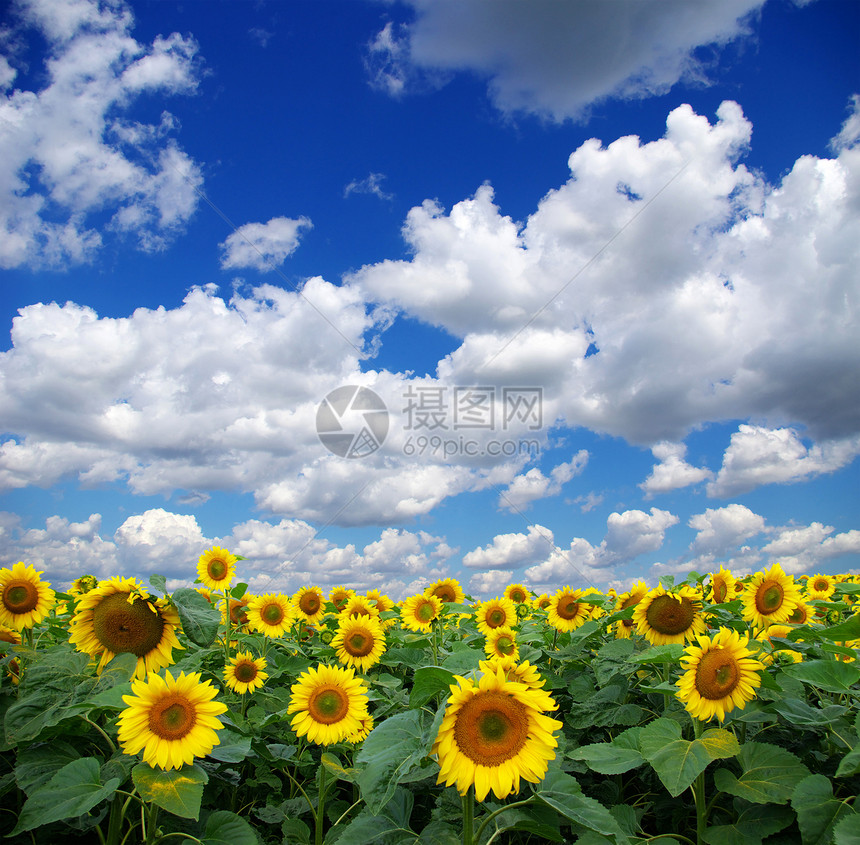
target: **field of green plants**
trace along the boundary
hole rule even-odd
[[[197,570],[199,587],[166,592],[165,578],[79,578],[66,593],[52,590],[29,565],[0,570],[0,835],[9,843],[170,843],[218,845],[460,845],[515,843],[774,845],[860,844],[860,711],[858,701],[860,620],[853,605],[860,588],[850,576],[790,577],[777,567],[739,579],[724,570],[649,587],[641,582],[622,595],[566,586],[540,597],[514,584],[495,600],[475,602],[450,578],[398,603],[378,594],[304,587],[294,595],[250,596],[241,580],[242,560],[217,547],[202,554]]]

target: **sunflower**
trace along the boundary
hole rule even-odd
[[[7,650],[3,644],[20,645],[22,641],[21,634],[14,629],[0,623],[0,655],[5,655]]]
[[[492,629],[487,632],[484,647],[485,652],[488,657],[493,657],[510,658],[514,661],[519,660],[519,647],[516,641],[516,634],[511,627],[504,626]]]
[[[583,593],[579,590],[573,590],[567,586],[558,590],[551,600],[548,610],[548,621],[551,626],[562,632],[576,630],[590,617],[592,605],[581,601]]]
[[[495,672],[501,667],[507,680],[522,683],[531,688],[539,689],[544,686],[545,680],[538,672],[537,668],[526,661],[520,663],[512,657],[501,657],[497,655],[492,655],[487,660],[479,662],[479,669],[483,672]]]
[[[254,658],[250,652],[241,652],[231,658],[228,666],[224,670],[224,679],[227,686],[234,691],[243,695],[261,688],[268,677],[268,673],[264,671],[266,667],[265,658]]]
[[[306,623],[313,625],[320,621],[325,614],[325,597],[319,586],[301,587],[292,598],[292,604],[296,618]]]
[[[88,592],[98,586],[98,580],[95,575],[86,574],[72,581],[67,591],[69,595],[76,596],[82,595]]]
[[[804,659],[801,653],[792,649],[773,649],[772,638],[786,638],[790,631],[794,629],[794,625],[774,624],[759,632],[755,639],[770,646],[770,653],[765,653],[760,656],[761,662],[766,665],[771,665],[774,661],[789,662],[800,662]]]
[[[806,594],[810,599],[825,600],[829,600],[834,594],[836,587],[836,581],[833,577],[822,574],[817,574],[810,577],[806,583]]]
[[[636,605],[633,618],[637,631],[648,639],[654,645],[662,645],[674,643],[682,644],[705,632],[706,627],[702,614],[702,602],[699,594],[687,585],[683,585],[669,592],[660,586],[649,591]]]
[[[175,680],[168,670],[163,677],[153,673],[146,681],[136,680],[132,682],[132,695],[123,695],[123,700],[128,706],[118,717],[118,738],[126,754],[134,755],[143,750],[143,760],[151,766],[167,770],[193,763],[195,757],[206,757],[220,741],[216,731],[224,727],[217,717],[228,709],[224,703],[212,700],[217,692],[209,680],[202,683],[200,673],[181,673]]]
[[[367,592],[367,598],[374,602],[377,612],[381,614],[382,613],[395,608],[395,602],[386,595],[381,593],[376,589],[372,589]]]
[[[165,598],[153,599],[137,579],[114,576],[78,599],[77,609],[70,623],[70,641],[78,650],[94,657],[101,656],[97,669],[97,674],[119,653],[131,653],[137,656],[136,678],[141,678],[175,662],[171,650],[182,648],[175,634],[181,622],[175,609]]]
[[[719,571],[710,575],[711,595],[710,599],[713,604],[721,604],[732,600],[735,596],[735,586],[736,580],[732,573],[721,565]]]
[[[225,590],[229,588],[235,574],[235,565],[238,559],[226,549],[215,546],[202,554],[198,560],[197,571],[199,579],[207,587],[213,590]]]
[[[529,601],[529,591],[523,584],[515,583],[506,587],[503,594],[505,598],[508,598],[516,604],[521,604]]]
[[[36,571],[32,565],[25,566],[23,562],[17,562],[11,569],[3,567],[0,571],[0,623],[19,631],[27,628],[31,628],[43,620],[55,603],[55,594],[48,582],[43,582],[39,577],[42,573]]]
[[[267,594],[255,597],[248,603],[247,617],[249,627],[253,630],[273,638],[282,636],[293,621],[290,597],[280,594]]]
[[[432,622],[440,616],[443,604],[441,600],[434,595],[429,595],[421,593],[413,596],[405,600],[401,607],[401,620],[403,625],[410,630],[428,632],[432,630]]]
[[[465,600],[465,594],[458,580],[454,578],[447,578],[436,581],[426,588],[425,593],[436,596],[445,603],[455,603],[462,604]]]
[[[295,713],[290,723],[297,736],[307,736],[308,740],[316,744],[327,745],[337,743],[362,730],[364,720],[368,717],[367,708],[368,703],[367,688],[361,679],[355,677],[353,669],[320,665],[303,672],[291,687],[292,697],[286,713]]]
[[[772,623],[781,623],[787,621],[795,607],[802,601],[799,589],[792,577],[785,574],[779,564],[775,564],[766,572],[756,573],[750,580],[745,589],[742,598],[743,605],[742,614],[744,619],[760,628],[765,628]]]
[[[562,728],[562,723],[544,714],[557,709],[557,705],[546,691],[508,680],[503,669],[499,667],[493,671],[484,672],[477,684],[473,680],[455,676],[458,683],[450,686],[451,694],[431,753],[436,754],[440,767],[437,783],[455,786],[462,796],[474,784],[477,801],[483,801],[491,789],[500,800],[519,790],[521,778],[536,784],[545,777],[549,761],[555,758],[557,742],[552,733]]]
[[[232,632],[247,632],[249,622],[248,611],[250,602],[254,599],[253,595],[246,593],[240,598],[229,597],[229,619]],[[228,617],[224,600],[219,601],[219,607],[222,617],[222,623],[226,625]]]
[[[383,625],[378,617],[357,615],[339,621],[338,630],[331,642],[340,663],[353,667],[364,672],[379,662],[386,647]]]
[[[789,624],[795,625],[806,624],[815,616],[815,609],[802,600],[794,607],[789,617],[785,621]]]
[[[353,615],[359,615],[378,616],[379,612],[374,601],[370,600],[365,596],[354,594],[347,602],[343,609],[338,613],[339,618],[347,618]]]
[[[355,591],[342,586],[336,586],[330,591],[328,599],[334,606],[337,613],[342,612],[345,608],[346,604],[351,597],[355,596]]]
[[[534,598],[532,604],[535,610],[547,610],[552,602],[551,598],[547,593],[543,593]]]
[[[677,683],[678,689],[676,696],[692,716],[704,722],[716,716],[722,723],[726,714],[736,708],[742,709],[755,695],[755,691],[762,683],[758,672],[765,670],[763,664],[750,656],[749,637],[723,626],[712,638],[705,635],[697,637],[697,645],[688,645],[681,660],[685,671]]]
[[[346,741],[352,744],[357,744],[365,739],[374,728],[374,721],[372,716],[368,715],[361,719],[361,725],[360,729],[350,734],[346,737]]]
[[[476,611],[477,628],[486,636],[493,628],[504,627],[511,627],[517,623],[516,605],[509,599],[502,597],[480,602]]]
[[[648,586],[643,580],[639,580],[631,585],[630,589],[626,592],[617,596],[614,610],[617,612],[637,605],[648,592]],[[634,627],[634,622],[632,618],[620,620],[614,624],[614,633],[616,638],[630,638]]]

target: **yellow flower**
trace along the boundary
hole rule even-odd
[[[810,577],[806,583],[806,594],[810,599],[825,600],[829,600],[834,594],[836,587],[836,581],[833,577],[822,574],[817,574]]]
[[[516,634],[512,628],[505,626],[495,628],[487,631],[484,647],[485,652],[488,657],[510,658],[515,661],[519,659],[519,647],[516,641]]]
[[[379,662],[386,647],[383,627],[378,617],[356,614],[339,622],[338,630],[331,643],[336,652],[339,661],[345,665],[357,668],[364,672]]]
[[[376,589],[371,589],[366,593],[367,598],[375,603],[376,610],[380,614],[394,608],[396,604],[386,595],[381,593]]]
[[[676,696],[694,718],[705,721],[717,716],[720,721],[724,720],[726,714],[737,708],[741,709],[755,697],[755,691],[762,681],[758,673],[765,668],[762,663],[751,657],[748,647],[749,637],[727,628],[721,628],[713,638],[704,635],[697,637],[697,645],[687,646],[681,659],[685,672],[677,683],[678,689]]]
[[[432,630],[432,622],[439,617],[442,609],[442,601],[434,595],[429,595],[421,593],[406,599],[401,606],[401,614],[402,624],[410,630],[428,632]]]
[[[291,727],[299,737],[305,736],[313,743],[324,745],[337,743],[362,730],[363,722],[367,717],[367,688],[361,679],[355,678],[353,669],[320,665],[303,672],[291,687],[292,697],[287,712],[295,714],[291,721]]]
[[[69,595],[76,596],[82,595],[88,592],[98,586],[98,579],[93,575],[87,574],[73,580],[68,590]]]
[[[215,546],[202,554],[198,560],[197,569],[198,577],[205,586],[213,590],[225,590],[229,588],[235,574],[235,565],[238,558],[224,548]]]
[[[240,652],[234,657],[230,658],[229,665],[224,668],[224,679],[227,686],[234,691],[240,694],[252,692],[262,687],[269,674],[264,671],[266,667],[265,658],[254,658],[250,652]]]
[[[117,654],[130,653],[137,656],[136,678],[141,678],[174,662],[172,650],[182,648],[175,634],[181,623],[176,610],[164,599],[153,599],[137,579],[116,576],[104,581],[78,599],[77,610],[70,623],[70,641],[80,651],[94,657],[101,656],[97,669],[98,674]]]
[[[731,572],[724,569],[721,564],[719,571],[711,574],[710,578],[711,594],[711,602],[714,604],[721,604],[732,600],[735,596],[735,584],[736,580]]]
[[[267,594],[255,597],[249,602],[247,612],[248,624],[251,629],[270,637],[281,637],[293,622],[290,597],[280,594]]]
[[[350,734],[346,737],[346,741],[352,744],[357,744],[365,739],[374,728],[374,721],[372,716],[368,715],[361,719],[361,725],[360,729]]]
[[[233,633],[247,631],[249,622],[248,613],[249,604],[253,600],[254,596],[246,592],[240,599],[229,597],[229,616],[231,628]],[[227,611],[223,598],[219,603],[223,624],[227,623]]]
[[[486,636],[492,629],[500,627],[513,627],[517,622],[516,606],[511,600],[503,597],[492,599],[479,603],[476,613],[477,628]]]
[[[567,586],[558,590],[551,600],[548,610],[548,621],[551,626],[562,632],[572,631],[582,626],[591,614],[591,605],[580,601],[583,595],[581,590],[573,590]]]
[[[632,584],[630,590],[616,597],[615,612],[620,611],[637,605],[648,592],[647,585],[642,579]],[[614,633],[616,638],[629,638],[633,632],[634,622],[632,618],[625,619],[615,623],[614,628]]]
[[[789,617],[785,621],[790,624],[795,625],[808,624],[815,616],[815,609],[802,600],[794,607]]]
[[[474,785],[476,799],[482,802],[491,790],[499,800],[519,791],[521,778],[536,784],[545,777],[549,761],[555,758],[557,743],[552,734],[562,728],[562,723],[544,714],[557,709],[557,705],[546,691],[507,680],[501,666],[496,671],[485,672],[478,682],[456,676],[457,683],[450,686],[451,693],[432,751],[437,757],[440,767],[437,783],[454,785],[462,796]]]
[[[349,599],[342,611],[338,614],[339,618],[347,618],[353,615],[361,615],[378,616],[379,612],[376,606],[376,603],[365,596],[355,594]]]
[[[798,587],[790,576],[786,575],[778,564],[774,564],[767,572],[756,573],[750,580],[745,589],[742,597],[743,607],[742,614],[744,619],[760,628],[765,628],[772,623],[781,623],[787,621],[795,608],[802,600]]]
[[[521,604],[529,601],[529,591],[523,584],[515,583],[506,587],[503,594],[505,598],[508,598],[516,604]]]
[[[463,603],[465,599],[465,594],[458,580],[454,578],[446,578],[435,582],[425,589],[425,593],[436,596],[445,603]]]
[[[522,683],[532,688],[538,689],[544,686],[545,680],[538,672],[537,668],[526,661],[520,663],[512,657],[502,657],[495,655],[488,658],[488,660],[479,662],[479,667],[482,672],[497,672],[501,668],[507,680]]]
[[[701,613],[702,603],[698,593],[687,585],[668,591],[659,586],[649,591],[636,606],[633,618],[637,631],[648,639],[653,645],[678,644],[693,640],[696,636],[705,632],[706,626]]]
[[[292,598],[293,609],[297,618],[309,624],[313,625],[320,621],[325,614],[325,597],[320,587],[312,586],[310,587],[302,587]]]
[[[548,594],[543,593],[534,598],[532,603],[535,610],[547,610],[552,602],[552,600]]]
[[[341,613],[344,609],[349,599],[355,596],[355,591],[342,586],[336,586],[330,591],[328,600],[334,605],[336,612]]]
[[[758,633],[756,637],[757,641],[767,644],[771,648],[770,653],[766,653],[760,656],[761,662],[766,665],[770,665],[776,660],[782,659],[786,662],[801,662],[803,658],[801,653],[792,649],[780,649],[776,650],[772,648],[771,638],[786,638],[788,634],[795,627],[792,625],[778,624],[774,624]]]
[[[169,770],[193,763],[195,757],[206,757],[220,741],[216,731],[224,727],[217,717],[228,709],[224,703],[212,700],[217,692],[208,680],[202,683],[200,673],[181,673],[175,680],[169,672],[165,672],[164,677],[152,673],[146,681],[136,680],[132,682],[132,695],[122,696],[127,706],[118,719],[118,738],[126,754],[133,755],[142,751],[144,761],[153,767]]]
[[[55,594],[48,582],[43,582],[39,577],[42,573],[36,571],[32,565],[25,566],[23,562],[18,562],[10,568],[0,568],[0,623],[19,631],[27,628],[31,628],[43,620],[55,603]]]

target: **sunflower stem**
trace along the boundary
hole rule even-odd
[[[462,845],[473,845],[474,841],[473,837],[474,817],[474,793],[472,787],[469,787],[467,791],[462,797],[463,833]]]
[[[703,845],[704,841],[704,837],[707,821],[707,809],[705,797],[705,774],[703,770],[697,776],[693,784],[692,789],[696,813],[696,839],[697,845]],[[693,718],[694,738],[696,740],[700,739],[703,731],[703,724],[698,718]]]
[[[107,835],[105,841],[106,845],[119,845],[123,819],[124,817],[124,811],[127,804],[122,795],[115,795],[111,803],[109,821]]]
[[[224,592],[226,613],[225,630],[225,666],[229,665],[230,659],[231,622],[232,618],[231,613],[230,598],[228,589],[225,587]]]
[[[319,770],[319,792],[317,806],[315,816],[315,845],[322,845],[323,839],[324,812],[327,784],[326,781],[326,767],[321,763]]]

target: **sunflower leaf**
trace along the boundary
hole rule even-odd
[[[195,644],[202,647],[207,647],[215,640],[221,620],[221,614],[219,610],[211,606],[208,600],[194,589],[182,588],[173,593],[171,598],[180,618],[183,630],[187,637]]]
[[[834,845],[860,845],[860,814],[855,812],[840,819],[833,828],[834,838]]]
[[[205,845],[257,845],[258,840],[251,825],[242,817],[230,811],[218,810],[210,814],[206,821],[201,842]]]
[[[846,692],[860,680],[860,668],[840,661],[828,660],[810,660],[784,667],[783,672],[787,675],[809,685],[829,692],[842,693]]]
[[[809,775],[809,770],[794,754],[782,748],[765,743],[753,742],[746,742],[737,756],[742,772],[738,779],[729,769],[718,769],[714,774],[714,784],[719,790],[757,804],[786,804],[791,797],[797,784]]]
[[[793,821],[794,815],[788,807],[770,804],[766,805],[751,805],[742,811],[734,823],[708,827],[704,833],[703,840],[708,845],[761,845],[763,838],[784,829]]]
[[[440,667],[423,667],[415,671],[413,678],[413,685],[409,699],[410,708],[419,708],[439,693],[447,694],[450,685],[454,684],[454,673]]]
[[[133,783],[143,799],[151,802],[173,814],[184,818],[199,819],[204,786],[208,781],[208,774],[198,764],[186,765],[177,770],[163,770],[153,768],[146,763],[141,763],[132,770]]]
[[[710,746],[700,740],[688,741],[681,738],[681,726],[675,721],[665,718],[659,718],[643,728],[639,736],[639,749],[642,755],[651,765],[670,795],[676,797],[686,790],[714,758]]]
[[[803,841],[812,845],[826,845],[832,841],[834,827],[843,818],[854,814],[853,809],[834,797],[830,780],[822,774],[813,774],[800,781],[797,785],[791,798],[791,805],[797,814],[797,818]]]

